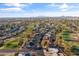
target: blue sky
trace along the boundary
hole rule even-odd
[[[51,17],[56,16],[79,16],[79,4],[77,3],[0,3],[0,17],[30,17],[43,16]]]

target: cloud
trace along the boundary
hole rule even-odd
[[[68,5],[64,3],[65,4],[63,4],[59,7],[63,9],[70,7]]]
[[[75,7],[76,6],[66,4],[65,2],[64,4],[62,4],[59,8],[60,10],[65,12]]]
[[[62,9],[60,10],[64,12],[68,10],[69,9]]]
[[[17,3],[7,3],[3,5],[10,6],[21,7],[29,6],[27,4]]]
[[[2,5],[9,6],[11,7],[4,8],[0,8],[0,11],[17,11],[15,12],[22,11],[22,12],[25,11],[21,8],[28,6],[32,4],[28,4],[18,3],[5,3]]]
[[[60,10],[64,12],[67,11],[68,11],[69,7],[67,4],[62,4],[59,8]]]
[[[59,11],[67,11],[69,7],[68,5],[64,3],[65,4],[57,4],[51,3],[53,4],[49,4],[48,7],[52,7],[53,8],[54,7],[58,8]]]
[[[64,12],[67,11],[68,11],[69,8],[72,8],[70,7],[66,4],[65,3],[63,4],[59,7],[60,10]]]
[[[59,4],[53,3],[51,4],[46,5],[49,7],[53,7],[51,8],[55,7],[60,11],[65,12],[69,10],[70,9],[74,8],[76,6],[69,5],[66,3]]]
[[[0,10],[3,11],[22,11],[22,9],[20,8],[1,8]]]
[[[52,4],[49,4],[46,6],[51,7],[56,7],[60,6],[54,3],[50,3]]]

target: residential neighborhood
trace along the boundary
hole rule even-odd
[[[71,19],[68,17],[62,18],[64,17],[57,18],[59,17],[46,17],[48,18],[44,17],[46,18],[33,18],[31,21],[31,18],[25,19],[25,18],[21,18],[19,19],[23,19],[25,20],[15,20],[18,19],[20,18],[12,18],[14,19],[14,21],[12,20],[11,22],[10,18],[8,21],[2,21],[0,25],[0,55],[8,55],[6,54],[10,55],[25,56],[66,56],[79,55],[79,27],[78,29],[79,25],[79,23],[78,16],[76,19],[72,17],[71,18],[73,19]],[[38,19],[43,19],[42,21]]]

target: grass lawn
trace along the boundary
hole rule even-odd
[[[12,39],[7,40],[1,48],[2,49],[14,49],[18,48],[18,42],[19,44],[18,39],[14,38],[10,38]]]
[[[4,45],[0,49],[17,49],[18,48],[19,39],[21,39],[21,38],[25,38],[25,40],[24,41],[26,41],[27,38],[27,35],[32,32],[32,30],[34,26],[36,24],[32,23],[28,25],[28,28],[26,29],[26,31],[21,34],[20,37],[19,36],[14,38],[11,38],[5,41]],[[19,38],[18,37],[19,37]]]
[[[70,40],[70,33],[68,31],[64,31],[63,34],[63,38],[65,41]]]

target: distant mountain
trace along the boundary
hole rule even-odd
[[[65,16],[57,17],[53,17],[41,16],[38,16],[34,17],[6,17],[2,18],[4,17],[0,18],[0,21],[4,21],[11,20],[34,20],[36,18],[42,19],[41,20],[45,18],[56,19],[65,19],[72,20],[79,19],[79,17],[71,16]]]

